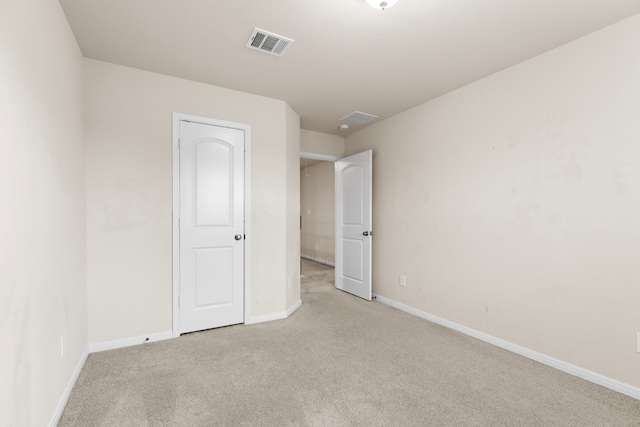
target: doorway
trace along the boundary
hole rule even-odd
[[[325,160],[301,157],[300,164],[300,192],[301,258],[333,267],[335,266],[335,195],[334,160]],[[301,266],[301,273],[304,274],[304,262]]]
[[[373,152],[369,150],[342,158],[333,158],[329,165],[311,163],[312,173],[309,173],[309,160],[329,160],[312,156],[306,156],[301,153],[301,215],[300,219],[301,239],[301,258],[335,266],[335,286],[339,289],[367,300],[372,300],[372,207],[372,182]],[[301,260],[301,274],[304,275],[304,265]],[[325,240],[329,240],[329,244],[321,245]]]

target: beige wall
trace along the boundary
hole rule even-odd
[[[300,140],[300,118],[298,114],[287,105],[286,114],[287,137],[286,142],[286,178],[287,200],[287,254],[287,300],[286,309],[290,309],[300,302],[300,264],[299,260],[300,248],[300,228],[299,224],[300,210],[300,187],[299,164]]]
[[[619,23],[348,136],[347,153],[374,149],[374,293],[634,386],[640,386],[640,354],[636,353],[636,332],[640,332],[640,264],[637,257],[640,252],[640,66],[640,15]],[[407,275],[407,287],[398,286],[398,275]]]
[[[343,157],[345,148],[345,138],[341,136],[306,130],[300,130],[300,151],[303,152],[339,157]]]
[[[87,182],[89,338],[92,343],[169,331],[172,326],[172,234],[172,112],[179,112],[251,125],[251,180],[250,291],[250,317],[265,316],[286,311],[287,257],[295,243],[287,240],[288,204],[293,202],[287,183],[288,151],[292,150],[297,159],[299,137],[289,138],[296,116],[285,102],[87,59],[85,63],[87,118]]]
[[[335,164],[331,162],[321,162],[300,170],[301,196],[301,211],[303,227],[301,233],[301,255],[306,258],[334,266],[335,257]]]
[[[0,426],[44,426],[50,423],[76,368],[87,350],[87,332],[85,246],[85,202],[82,109],[82,57],[58,1],[22,0],[3,3],[0,19],[0,127],[2,134],[0,145],[0,318]],[[64,356],[61,356],[61,337],[64,337]]]

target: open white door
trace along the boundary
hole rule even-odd
[[[372,151],[368,150],[336,161],[335,168],[336,229],[335,278],[335,284],[337,288],[368,300],[372,299],[371,269],[372,245]]]

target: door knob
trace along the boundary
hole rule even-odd
[[[363,234],[363,236],[369,236],[369,232],[368,231],[364,231]]]
[[[240,240],[242,239],[242,235],[238,234],[235,235],[235,240]]]

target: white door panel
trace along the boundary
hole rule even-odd
[[[349,279],[364,282],[363,260],[364,254],[364,247],[363,240],[359,239],[355,239],[343,238],[343,243],[342,251],[343,255],[342,272],[342,276]]]
[[[244,130],[180,121],[180,242],[179,333],[206,329],[244,322]]]
[[[335,168],[336,204],[336,258],[335,283],[337,288],[368,300],[372,298],[371,272],[372,206],[372,150],[337,160]]]
[[[197,143],[195,147],[196,175],[195,179],[196,183],[196,225],[201,226],[229,226],[232,222],[232,209],[229,209],[232,192],[231,183],[233,165],[232,160],[232,152],[233,148],[222,141],[204,141]]]
[[[194,310],[205,309],[217,306],[233,305],[233,295],[232,288],[227,286],[210,286],[211,283],[230,283],[233,279],[233,247],[218,247],[216,248],[194,248],[195,272],[195,287]]]

